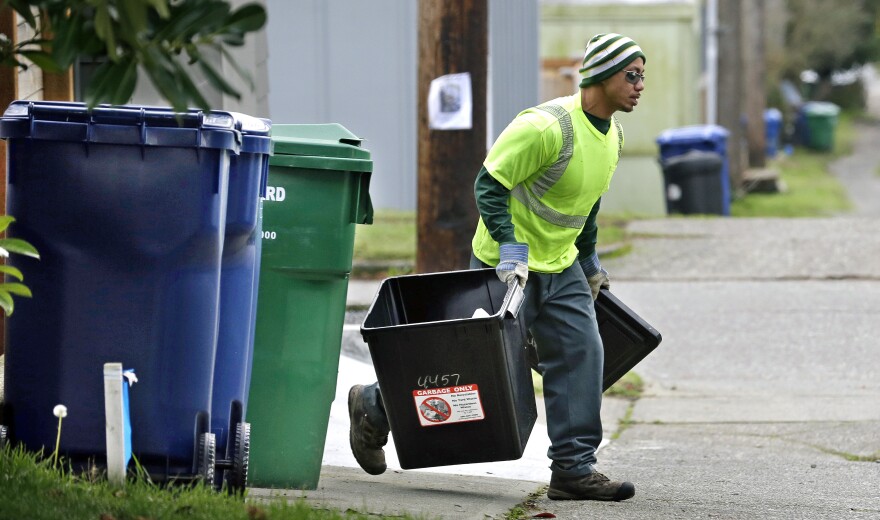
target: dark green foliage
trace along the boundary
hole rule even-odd
[[[23,57],[46,71],[66,71],[79,57],[102,61],[86,91],[86,102],[91,106],[101,103],[122,104],[128,102],[137,84],[139,72],[144,72],[158,91],[179,111],[192,106],[210,108],[205,98],[191,78],[191,70],[187,66],[196,63],[211,87],[225,94],[238,98],[240,94],[205,55],[224,56],[244,79],[250,80],[229,55],[227,48],[244,45],[246,34],[263,28],[267,15],[261,5],[254,3],[232,9],[226,0],[104,0],[96,1],[72,0],[0,0],[0,6],[9,5],[36,31],[36,38],[12,46],[10,42],[0,41],[0,65],[26,67]],[[34,16],[32,7],[44,15],[40,17]]]
[[[854,0],[843,2],[836,0],[788,0],[789,21],[786,34],[785,69],[784,76],[795,80],[804,69],[813,69],[822,78],[829,78],[833,72],[845,70],[880,59],[880,33],[878,29],[880,10],[880,0]]]

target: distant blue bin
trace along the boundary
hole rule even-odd
[[[233,157],[230,164],[229,187],[220,289],[219,335],[214,373],[211,424],[217,440],[218,459],[230,461],[243,446],[236,446],[236,426],[245,421],[255,333],[257,295],[262,238],[262,199],[265,195],[268,172],[268,162],[272,147],[271,125],[269,121],[233,112],[241,138],[240,154]],[[249,439],[239,439],[247,444]]]
[[[208,457],[211,397],[218,329],[218,307],[230,159],[238,152],[240,136],[230,113],[177,113],[153,107],[99,107],[89,112],[81,103],[13,102],[0,120],[0,135],[8,144],[7,211],[18,219],[10,228],[11,235],[29,241],[41,252],[41,260],[13,257],[10,262],[21,270],[34,298],[16,300],[14,319],[7,322],[4,421],[9,424],[11,437],[31,450],[54,449],[57,421],[50,411],[59,402],[68,407],[59,451],[74,463],[104,462],[105,438],[103,363],[115,361],[136,369],[140,382],[130,401],[133,453],[155,479],[213,474],[213,456]]]
[[[766,153],[767,157],[775,157],[778,152],[780,141],[783,120],[781,111],[775,108],[769,108],[764,111]]]
[[[662,132],[656,141],[659,146],[661,164],[670,158],[687,153],[692,150],[714,152],[721,155],[723,162],[720,174],[722,215],[730,215],[730,198],[729,165],[727,153],[727,139],[730,133],[725,128],[717,125],[693,125],[678,128],[668,129]]]

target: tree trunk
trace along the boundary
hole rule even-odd
[[[746,61],[744,75],[746,85],[744,89],[746,99],[745,106],[747,124],[746,133],[748,148],[748,168],[763,168],[766,164],[766,132],[764,118],[764,113],[766,106],[766,92],[765,79],[766,75],[764,35],[764,20],[766,16],[764,6],[764,0],[743,0],[742,6],[744,10],[743,25],[743,53]]]
[[[743,107],[743,73],[741,21],[742,13],[740,0],[719,0],[718,5],[719,33],[718,43],[719,51],[718,74],[718,123],[729,131],[727,150],[731,193],[735,194],[740,191],[742,184],[742,175],[747,163],[744,135],[741,119],[744,114]]]

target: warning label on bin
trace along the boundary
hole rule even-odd
[[[414,390],[413,395],[416,408],[420,422],[422,426],[433,426],[463,422],[483,420],[485,417],[478,387],[475,383],[474,385],[461,385],[452,387]]]

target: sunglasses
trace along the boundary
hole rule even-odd
[[[632,85],[636,85],[640,81],[644,83],[645,79],[645,75],[633,70],[625,71],[625,80]]]

